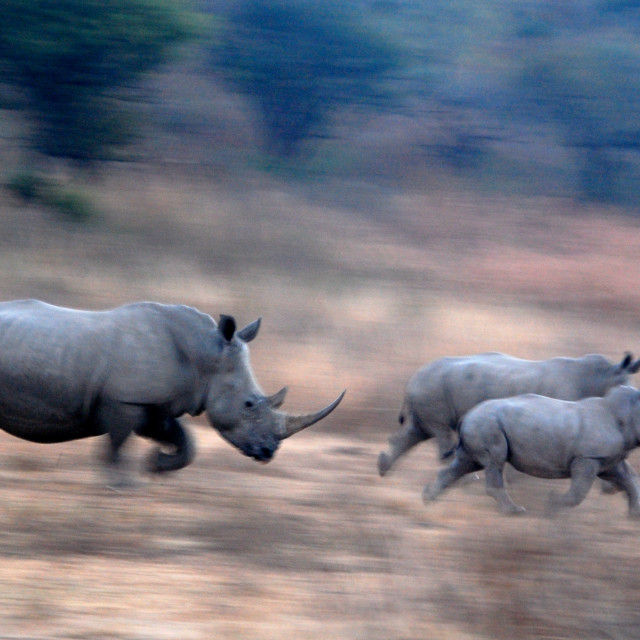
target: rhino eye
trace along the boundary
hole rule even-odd
[[[252,408],[255,406],[255,402],[251,400],[246,400],[244,404],[245,408],[251,409]]]

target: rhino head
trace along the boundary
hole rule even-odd
[[[344,391],[329,405],[317,412],[304,415],[291,415],[278,410],[284,400],[287,391],[286,387],[271,396],[266,396],[255,379],[250,363],[248,343],[256,337],[260,324],[258,320],[237,331],[234,319],[229,316],[221,316],[218,327],[221,337],[221,348],[216,371],[210,378],[205,408],[209,421],[222,437],[246,455],[259,461],[268,462],[274,455],[281,441],[324,418],[336,408],[344,396]]]

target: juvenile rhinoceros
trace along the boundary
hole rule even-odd
[[[326,417],[340,402],[344,393],[325,408],[310,415],[292,416],[277,410],[285,398],[286,389],[266,397],[252,374],[247,343],[258,334],[260,319],[237,331],[233,317],[221,315],[219,325],[209,316],[191,307],[140,302],[105,311],[85,311],[56,307],[33,299],[0,303],[0,428],[12,435],[34,442],[53,443],[109,434],[108,463],[116,470],[122,444],[133,432],[160,444],[149,460],[149,470],[158,473],[180,469],[191,462],[195,453],[192,438],[177,419],[184,414],[195,416],[204,412],[219,434],[246,455],[265,462],[272,458],[280,441]]]
[[[529,361],[498,353],[486,353],[463,357],[445,357],[423,367],[412,376],[407,385],[400,417],[402,428],[389,438],[390,450],[379,455],[378,468],[380,475],[386,474],[399,457],[420,442],[432,438],[436,439],[442,460],[451,455],[457,442],[457,428],[464,415],[472,408],[484,400],[530,393],[566,400],[577,400],[592,396],[603,396],[612,387],[627,383],[629,375],[640,370],[640,359],[634,362],[631,354],[627,354],[619,364],[612,364],[602,355],[591,354],[578,358],[557,358],[541,361]]]
[[[485,469],[487,493],[496,499],[501,510],[506,513],[518,513],[525,510],[513,502],[504,487],[503,468],[507,462],[520,471],[533,476],[550,479],[571,478],[570,488],[563,494],[551,493],[549,502],[552,509],[575,506],[582,502],[597,477],[612,483],[627,493],[630,517],[640,517],[640,482],[624,461],[629,452],[640,445],[640,391],[630,386],[620,386],[611,390],[602,398],[589,398],[578,401],[563,401],[533,394],[485,401],[467,413],[460,426],[460,440],[451,465],[440,471],[434,484],[425,488],[423,495],[425,501],[433,500],[444,490],[466,474]]]

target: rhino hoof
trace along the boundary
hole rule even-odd
[[[507,515],[521,515],[526,513],[526,508],[522,506],[518,505],[513,505],[507,507],[503,509],[503,513]]]
[[[389,455],[385,452],[380,452],[378,459],[378,471],[380,476],[384,476],[389,470],[391,466],[391,460]]]
[[[500,511],[508,516],[517,516],[521,515],[527,511],[524,507],[522,507],[518,504],[505,504],[500,506]]]
[[[431,485],[426,485],[423,490],[422,495],[422,501],[425,505],[429,503],[434,501],[440,495],[441,491],[436,488],[435,486]]]
[[[617,493],[621,491],[621,488],[620,488],[614,484],[607,481],[603,481],[601,486],[601,490],[603,494],[608,495],[612,495]]]

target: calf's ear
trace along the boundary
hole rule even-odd
[[[225,315],[221,315],[218,327],[225,340],[229,342],[233,337],[236,329],[236,325],[235,320],[232,316]]]
[[[256,336],[260,327],[261,318],[258,319],[237,332],[236,336],[245,342],[249,342],[253,340]]]

